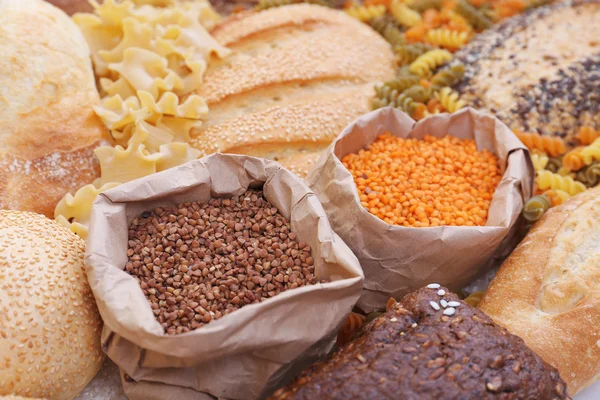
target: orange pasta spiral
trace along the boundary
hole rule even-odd
[[[589,126],[584,126],[579,129],[578,133],[577,138],[582,145],[588,145],[592,143],[599,137],[600,137],[600,131],[593,128]]]
[[[397,303],[395,299],[394,300],[391,296],[386,305],[386,311],[389,311],[391,307],[392,307]]]
[[[366,319],[367,318],[363,315],[355,312],[351,312],[348,316],[344,324],[340,330],[338,334],[337,341],[338,346],[345,345],[343,344],[349,343],[353,335],[358,331],[359,331]]]
[[[582,154],[582,147],[578,147],[573,149],[566,154],[563,158],[563,166],[571,171],[576,171],[582,168],[586,165],[584,158]]]
[[[543,136],[537,133],[523,133],[515,130],[515,134],[529,150],[538,150],[544,152],[553,157],[558,156],[565,153],[566,149],[565,142],[561,138],[557,137]]]

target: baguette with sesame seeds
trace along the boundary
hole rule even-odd
[[[208,68],[202,88],[197,92],[207,101],[210,111],[202,127],[191,132],[191,144],[205,154],[223,152],[252,155],[276,160],[300,175],[306,175],[311,164],[348,123],[370,109],[369,101],[373,94],[375,83],[394,78],[393,52],[390,45],[368,26],[339,11],[309,4],[299,4],[256,12],[246,12],[231,16],[215,27],[211,33],[219,42],[233,50],[233,54],[221,62],[216,62]]]

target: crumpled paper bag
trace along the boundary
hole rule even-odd
[[[333,228],[358,257],[366,277],[358,306],[367,312],[384,307],[390,297],[398,298],[429,283],[435,282],[455,290],[460,289],[497,262],[496,258],[502,257],[516,245],[518,232],[516,223],[524,203],[533,193],[534,171],[529,152],[508,127],[491,115],[468,108],[453,114],[443,114],[429,117],[417,123],[400,110],[386,107],[357,118],[331,144],[305,179],[321,201]],[[422,138],[426,133],[440,138],[447,134],[461,138],[475,139],[479,150],[486,149],[498,156],[503,177],[494,194],[485,226],[406,227],[389,225],[361,206],[357,190],[352,176],[340,161],[346,155],[366,147],[386,130],[398,137]]]
[[[263,392],[268,392],[331,349],[338,330],[359,297],[363,275],[356,257],[331,228],[325,213],[317,198],[302,180],[275,162],[246,156],[216,154],[121,185],[101,194],[93,205],[86,255],[87,272],[89,281],[105,324],[102,339],[103,349],[120,368],[125,391],[130,399],[255,399]],[[311,246],[317,276],[331,281],[286,291],[262,303],[249,305],[191,332],[173,336],[166,335],[154,315],[137,281],[124,270],[128,245],[128,225],[138,214],[156,207],[171,207],[186,201],[206,201],[212,197],[228,197],[241,194],[249,188],[263,189],[265,197],[288,219],[298,238]]]

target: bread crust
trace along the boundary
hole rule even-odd
[[[507,328],[510,332],[523,338],[527,345],[558,370],[565,381],[571,396],[595,381],[600,373],[600,334],[597,329],[600,324],[600,262],[597,256],[597,243],[600,231],[596,222],[600,214],[600,187],[587,191],[571,199],[563,205],[550,209],[534,227],[503,265],[483,297],[480,308],[499,324]]]
[[[6,0],[0,3],[0,87],[0,208],[33,211],[52,217],[55,205],[65,193],[74,191],[99,176],[99,166],[91,150],[103,142],[110,143],[108,132],[100,119],[94,114],[93,106],[100,104],[96,88],[87,44],[79,30],[66,14],[50,4],[40,0]]]
[[[394,78],[393,55],[389,44],[368,26],[353,19],[342,12],[314,5],[300,4],[255,12],[246,12],[231,16],[216,26],[211,32],[219,42],[235,51],[224,61],[213,63],[207,70],[204,83],[198,92],[208,103],[210,111],[201,128],[191,132],[191,144],[206,154],[217,152],[239,153],[275,159],[300,174],[306,174],[311,163],[319,157],[320,153],[347,124],[370,109],[369,100],[374,93],[373,87],[377,82]]]

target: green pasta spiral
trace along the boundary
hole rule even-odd
[[[551,203],[547,196],[542,194],[531,198],[525,203],[523,210],[523,215],[526,220],[530,222],[538,221],[551,206]]]
[[[454,65],[435,74],[431,81],[433,90],[439,90],[442,88],[447,86],[450,87],[452,86],[462,79],[465,73],[465,69],[464,64],[460,63]]]
[[[256,9],[261,10],[283,6],[293,4],[297,1],[294,0],[259,0],[258,4],[256,5]]]
[[[562,166],[562,158],[558,157],[550,157],[547,164],[545,169],[556,174],[558,171]]]
[[[577,172],[576,176],[576,180],[581,182],[588,187],[594,187],[600,183],[600,163],[595,163],[588,166]]]
[[[372,28],[379,33],[394,47],[402,45],[405,43],[404,35],[399,25],[390,17],[386,15],[372,19],[369,23]]]
[[[409,97],[418,102],[425,103],[432,98],[432,92],[420,85],[415,85],[403,91],[403,94]]]
[[[540,7],[548,4],[552,2],[554,0],[527,0],[526,2],[525,0],[526,8],[527,9],[528,9]]]
[[[456,6],[455,11],[466,19],[472,24],[474,28],[478,30],[482,30],[490,28],[492,24],[492,21],[476,8],[470,4],[467,0],[459,0]]]
[[[415,43],[395,47],[395,51],[400,65],[410,64],[412,62],[420,56],[428,51],[433,49],[433,46],[423,43]]]

